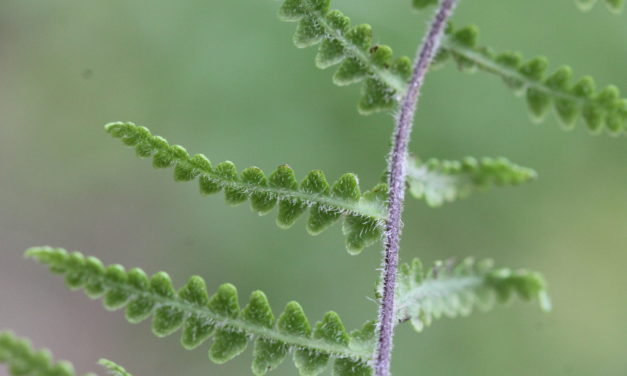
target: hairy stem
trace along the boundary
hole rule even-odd
[[[375,376],[389,376],[394,325],[394,302],[401,229],[401,217],[405,193],[406,163],[408,144],[418,97],[427,71],[440,43],[446,23],[452,12],[457,0],[441,0],[438,10],[418,51],[413,69],[412,76],[408,89],[402,101],[399,113],[397,117],[389,163],[389,204],[386,225],[386,235],[382,275],[383,287],[383,295],[379,309],[378,326],[378,339],[375,356]]]

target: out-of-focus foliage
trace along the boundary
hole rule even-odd
[[[431,159],[423,162],[418,159],[409,159],[407,165],[407,180],[410,194],[419,199],[424,199],[429,206],[437,207],[446,202],[450,202],[467,197],[471,192],[485,190],[494,186],[514,186],[535,179],[537,174],[534,170],[516,165],[504,158],[495,159],[486,157],[479,160],[472,157],[468,157],[460,161],[454,161]]]
[[[607,5],[608,9],[615,13],[621,13],[623,9],[625,1],[623,0],[604,0],[605,4]],[[599,0],[575,0],[578,7],[583,11],[589,11]]]
[[[100,359],[98,363],[108,371],[111,376],[134,376],[128,372],[121,366],[107,359]]]
[[[414,329],[420,332],[434,320],[444,316],[451,318],[469,315],[476,308],[485,311],[492,309],[496,302],[507,303],[515,296],[527,301],[537,299],[543,311],[550,311],[551,306],[544,279],[539,273],[522,270],[513,271],[507,268],[495,268],[492,261],[488,259],[477,263],[471,257],[459,262],[439,262],[432,268],[425,272],[419,259],[414,259],[411,264],[403,264],[400,269],[400,274],[398,279],[396,316],[399,321],[411,321]]]
[[[51,353],[47,349],[39,350],[35,350],[28,339],[16,337],[12,332],[4,331],[0,333],[0,364],[6,364],[10,375],[17,376],[76,376],[73,365],[67,361],[54,361]],[[96,376],[91,373],[84,376]]]

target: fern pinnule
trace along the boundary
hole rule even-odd
[[[614,13],[621,13],[624,7],[625,0],[605,0],[606,5],[608,9]],[[599,0],[575,0],[578,7],[583,11],[589,11]]]
[[[491,158],[485,157],[478,160],[472,157],[468,157],[460,161],[453,161],[430,159],[424,162],[414,158],[408,159],[407,168],[407,183],[411,194],[418,199],[424,199],[428,205],[434,207],[466,197],[473,192],[487,189],[493,186],[516,186],[535,179],[537,175],[534,170],[516,165],[504,158]]]
[[[401,96],[405,93],[411,70],[411,61],[408,57],[393,58],[392,48],[385,45],[373,45],[372,29],[367,23],[350,28],[350,19],[337,10],[329,10],[330,0],[285,0],[278,11],[280,20],[298,23],[293,40],[297,47],[302,48],[320,44],[316,59],[317,67],[324,69],[341,63],[333,78],[334,83],[342,86],[365,80],[358,109],[361,114],[366,114],[393,109]]]
[[[226,362],[244,351],[249,341],[254,341],[252,370],[255,375],[262,375],[276,367],[293,351],[294,361],[302,376],[316,375],[323,371],[332,357],[335,361],[334,371],[337,376],[358,376],[371,374],[368,362],[371,358],[373,327],[370,322],[361,330],[349,335],[337,314],[330,311],[312,328],[301,306],[295,302],[288,303],[284,312],[276,320],[264,293],[260,291],[253,292],[246,307],[240,309],[236,288],[230,284],[224,284],[209,298],[203,278],[194,275],[178,292],[174,289],[167,273],[159,272],[149,278],[142,270],[137,268],[127,271],[120,265],[103,266],[97,258],[84,256],[80,253],[45,247],[37,247],[26,250],[26,255],[50,267],[51,271],[65,275],[66,284],[72,289],[83,289],[90,298],[102,298],[105,309],[115,310],[125,307],[125,318],[132,323],[138,323],[152,316],[152,332],[159,337],[166,337],[182,328],[181,345],[187,349],[196,348],[212,336],[213,343],[209,350],[209,359],[220,364]]]
[[[537,299],[543,311],[549,311],[551,307],[544,279],[539,273],[522,270],[513,271],[505,268],[495,268],[491,260],[486,260],[476,263],[471,257],[459,262],[438,262],[426,274],[419,259],[415,259],[411,264],[402,264],[398,278],[396,318],[401,322],[409,320],[417,331],[422,331],[425,326],[429,326],[433,320],[445,316],[449,317],[468,316],[476,306],[484,311],[491,309],[496,301],[506,303],[515,295],[526,301]]]
[[[4,331],[0,331],[0,364],[6,364],[9,374],[15,376],[75,376],[74,366],[69,362],[65,361],[54,362],[52,355],[48,350],[35,350],[27,339],[15,336],[12,332]],[[96,376],[91,373],[84,376]]]
[[[579,118],[583,119],[592,133],[599,133],[604,129],[611,135],[621,135],[627,131],[627,99],[621,98],[619,89],[613,85],[609,85],[597,92],[595,80],[587,75],[572,84],[573,72],[569,66],[562,66],[553,73],[547,76],[548,62],[545,57],[536,57],[524,62],[520,54],[512,52],[494,53],[491,49],[477,46],[478,29],[475,25],[456,29],[451,26],[447,31],[447,37],[443,42],[435,67],[449,58],[454,59],[460,70],[470,72],[477,69],[500,76],[506,84],[516,92],[525,94],[529,112],[534,120],[541,121],[553,107],[558,118],[566,129],[572,129]]]
[[[307,225],[308,232],[313,235],[321,233],[339,219],[344,218],[343,232],[346,236],[346,248],[352,254],[356,254],[379,239],[385,214],[387,187],[381,183],[362,195],[356,175],[348,173],[340,177],[333,185],[329,185],[323,172],[318,170],[311,171],[303,181],[299,184],[294,175],[294,171],[287,165],[279,166],[273,173],[266,177],[262,170],[256,167],[249,167],[239,174],[234,164],[228,160],[213,167],[207,158],[201,154],[191,156],[183,147],[176,145],[169,145],[165,139],[152,135],[148,129],[128,122],[119,122],[106,125],[106,129],[113,137],[121,139],[126,145],[134,147],[138,156],[143,158],[152,157],[154,168],[165,168],[174,166],[174,180],[179,181],[189,181],[198,179],[201,194],[208,195],[224,191],[227,203],[234,205],[250,200],[251,209],[261,215],[267,213],[278,205],[277,225],[282,228],[289,228],[309,208],[310,215]]]

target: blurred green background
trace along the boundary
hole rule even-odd
[[[0,328],[11,328],[41,347],[50,347],[58,357],[73,360],[80,372],[93,370],[99,356],[121,363],[136,375],[249,375],[251,350],[222,367],[207,361],[206,346],[191,352],[181,349],[176,335],[160,340],[151,335],[148,322],[133,327],[122,319],[122,312],[107,313],[96,302],[66,290],[61,279],[21,257],[25,247],[46,244],[80,250],[110,263],[142,267],[148,272],[168,270],[179,287],[191,273],[204,276],[211,290],[227,280],[239,287],[242,304],[253,289],[265,290],[276,313],[292,298],[300,301],[313,322],[332,309],[340,313],[349,329],[377,315],[372,300],[381,246],[368,247],[359,257],[346,254],[339,225],[317,237],[307,236],[302,218],[290,231],[278,230],[273,214],[257,218],[245,205],[228,209],[221,196],[200,197],[194,184],[174,184],[170,171],[156,171],[103,132],[104,123],[123,119],[139,123],[194,153],[203,152],[214,161],[231,160],[242,168],[254,164],[267,171],[288,162],[302,178],[309,169],[322,168],[332,180],[348,170],[358,173],[364,188],[375,184],[383,169],[393,123],[391,115],[361,116],[355,110],[359,87],[340,88],[331,84],[331,72],[314,68],[315,49],[297,50],[290,41],[295,25],[276,20],[276,0],[184,1],[77,1],[1,0],[0,9]],[[447,257],[493,257],[499,265],[531,268],[546,273],[554,303],[554,312],[546,316],[534,305],[519,304],[458,320],[441,320],[419,336],[407,325],[398,327],[393,369],[395,375],[457,376],[462,375],[593,375],[616,376],[627,374],[627,226],[626,138],[590,137],[580,123],[574,132],[561,131],[553,114],[540,126],[530,123],[523,100],[516,97],[494,76],[460,74],[450,65],[428,76],[410,149],[421,157],[503,156],[538,170],[540,180],[522,187],[496,190],[435,210],[411,199],[406,206],[402,259],[419,256],[427,263]],[[612,83],[627,90],[627,14],[613,16],[600,4],[589,14],[581,14],[571,1],[522,0],[514,1],[462,1],[453,23],[476,23],[482,29],[482,42],[500,50],[516,49],[528,56],[547,55],[553,69],[568,62],[578,75],[592,74],[600,85]],[[357,22],[371,22],[377,40],[394,46],[396,54],[413,55],[429,15],[410,11],[409,0],[335,0],[334,5]],[[294,365],[286,361],[274,375],[295,375]]]

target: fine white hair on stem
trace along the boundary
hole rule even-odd
[[[389,157],[389,202],[385,232],[385,246],[383,258],[382,285],[382,294],[377,325],[378,338],[374,358],[374,366],[375,376],[389,376],[394,325],[394,300],[402,222],[401,218],[406,186],[405,182],[406,174],[406,160],[409,140],[416,106],[425,75],[438,48],[448,19],[452,13],[458,0],[441,0],[435,15],[431,22],[427,33],[417,53],[408,89],[400,104],[400,108],[396,120],[396,126],[394,131],[392,148]]]

